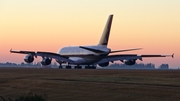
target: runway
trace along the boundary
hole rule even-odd
[[[19,95],[26,94],[29,92],[32,92],[38,94],[46,94],[48,97],[48,101],[78,101],[83,100],[90,101],[94,100],[95,101],[103,101],[101,100],[110,101],[121,101],[119,100],[126,101],[157,101],[161,100],[166,101],[178,101],[180,98],[179,93],[180,95],[180,71],[176,70],[112,70],[106,69],[88,70],[84,69],[80,70],[71,69],[71,70],[64,69],[38,68],[40,69],[34,68],[0,68],[0,96],[3,96],[5,98],[9,98],[13,99],[18,97]]]

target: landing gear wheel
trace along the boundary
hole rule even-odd
[[[96,66],[85,66],[85,69],[96,69]]]
[[[96,66],[92,66],[92,69],[96,69]]]
[[[82,66],[75,66],[74,69],[82,69]]]
[[[77,69],[82,69],[82,66],[77,66]]]
[[[71,66],[66,66],[66,69],[71,69]]]
[[[85,69],[89,69],[89,66],[85,66]]]

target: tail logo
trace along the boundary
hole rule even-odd
[[[103,45],[107,46],[110,32],[112,20],[113,19],[113,15],[110,15],[108,19],[105,27],[100,40],[99,43],[99,45]]]

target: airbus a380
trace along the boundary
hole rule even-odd
[[[74,68],[77,69],[81,69],[82,67],[82,65],[86,65],[85,68],[88,69],[95,69],[96,67],[96,65],[98,65],[102,67],[108,66],[110,62],[119,61],[120,61],[126,64],[127,65],[134,65],[136,62],[136,60],[141,60],[142,62],[142,58],[147,57],[173,57],[174,55],[175,54],[169,55],[146,55],[128,54],[109,55],[112,53],[129,51],[138,50],[142,48],[129,49],[121,50],[117,50],[113,51],[109,48],[107,48],[110,32],[112,22],[113,18],[113,15],[109,15],[109,17],[106,24],[98,45],[88,46],[83,46],[65,47],[61,48],[57,53],[49,52],[44,52],[36,51],[38,52],[32,51],[16,51],[11,49],[10,51],[11,53],[15,53],[26,54],[25,58],[24,56],[24,61],[28,63],[32,63],[34,61],[34,57],[40,56],[41,58],[42,56],[41,64],[44,65],[50,65],[53,58],[54,59],[59,63],[59,68],[62,68],[62,64],[67,63],[66,68],[71,68],[71,65],[75,65]]]

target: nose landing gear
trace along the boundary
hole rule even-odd
[[[60,64],[59,67],[59,69],[62,69],[62,64]]]

